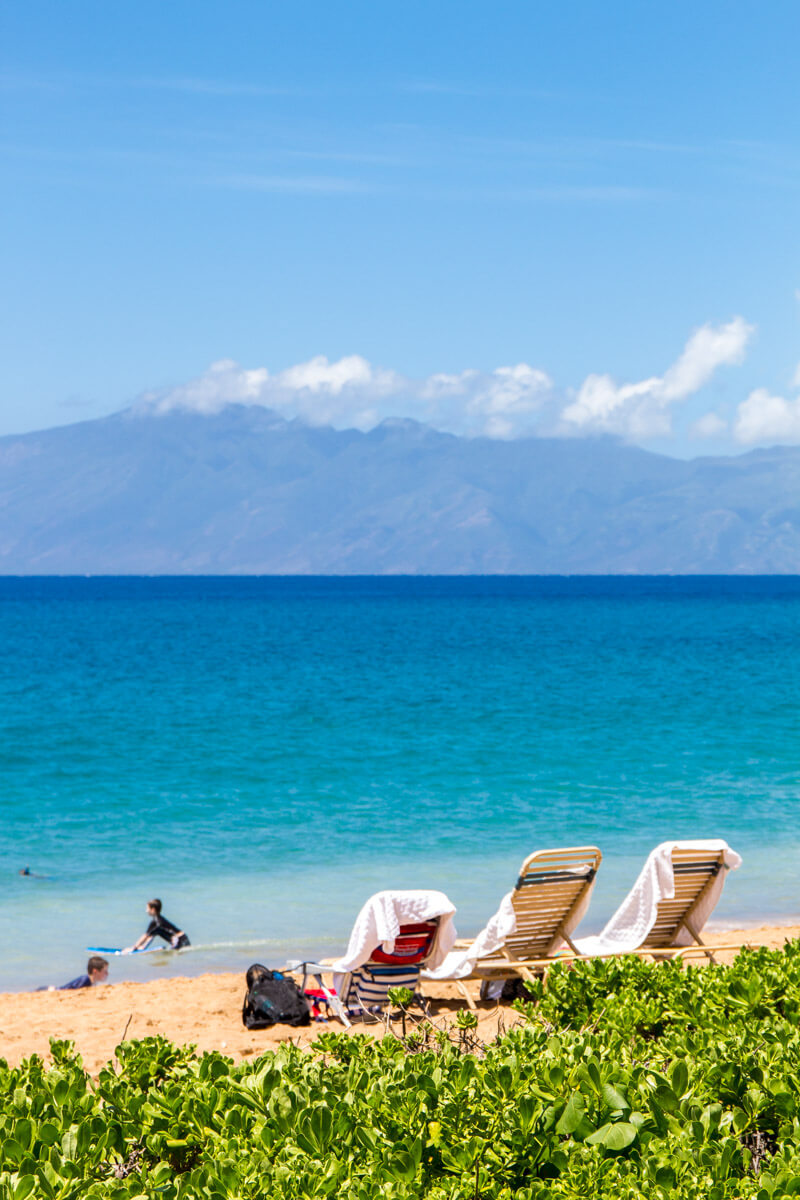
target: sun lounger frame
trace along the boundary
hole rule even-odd
[[[561,932],[561,936],[569,947],[568,951],[536,957],[520,956],[516,959],[510,952],[511,938],[496,957],[478,962],[469,979],[505,979],[517,976],[531,982],[537,977],[545,976],[554,962],[571,962],[631,956],[659,960],[683,959],[688,955],[703,955],[713,964],[715,953],[743,949],[743,944],[706,946],[693,923],[693,916],[720,872],[728,869],[724,852],[675,847],[672,852],[674,883],[674,896],[659,903],[655,922],[640,946],[630,951],[587,956],[581,955],[572,940]],[[676,947],[675,940],[684,928],[691,937],[694,943]],[[462,981],[458,981],[459,989],[472,1009],[476,1005]],[[525,883],[525,867],[535,855],[523,865],[517,887]]]
[[[602,860],[602,852],[595,845],[536,851],[522,862],[511,900],[515,912],[517,928],[506,940],[504,946],[489,957],[479,960],[468,978],[486,980],[520,977],[528,979],[535,978],[530,968],[555,961],[554,956],[561,944],[566,943],[573,955],[580,956],[568,930],[571,916],[585,900],[587,890],[591,888]],[[460,979],[456,984],[470,1006],[475,1005]],[[455,946],[460,949],[471,945],[471,940],[460,940]]]

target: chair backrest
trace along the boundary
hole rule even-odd
[[[391,954],[380,945],[373,951],[369,960],[346,977],[341,984],[341,997],[346,1006],[356,1002],[365,1009],[385,1005],[389,989],[403,987],[416,991],[419,982],[420,968],[433,952],[440,925],[440,917],[424,922],[401,925]]]
[[[422,965],[431,954],[439,926],[439,917],[429,921],[402,925],[395,941],[394,950],[390,953],[380,946],[374,950],[369,961],[388,965],[407,966]]]
[[[665,948],[672,945],[682,926],[691,921],[692,914],[719,873],[725,870],[724,851],[693,850],[676,848],[672,852],[674,883],[674,899],[661,899],[658,905],[655,923],[642,944],[642,948],[655,947]]]
[[[504,953],[511,958],[522,960],[546,957],[555,941],[562,938],[570,917],[586,897],[602,860],[602,854],[596,846],[537,851],[523,862],[517,882],[511,896],[516,918],[516,931],[505,940]]]

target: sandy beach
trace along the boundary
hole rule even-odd
[[[288,1040],[305,1047],[324,1031],[343,1029],[336,1020],[299,1029],[281,1026],[259,1031],[248,1031],[240,1021],[245,979],[240,974],[209,974],[191,978],[177,977],[146,983],[125,982],[76,991],[0,993],[0,1054],[12,1065],[33,1054],[48,1058],[50,1037],[74,1041],[88,1071],[94,1074],[113,1057],[116,1045],[125,1037],[129,1039],[161,1035],[179,1045],[194,1044],[200,1052],[216,1049],[237,1060],[253,1057]],[[709,946],[746,944],[780,948],[786,940],[800,937],[800,926],[767,926],[751,929],[707,932],[703,939]],[[446,1021],[465,1005],[454,984],[425,982],[423,992],[432,999],[435,1019]],[[507,1029],[517,1017],[511,1008],[488,1003],[478,1005],[479,1031],[485,1039],[494,1035],[501,1020]],[[352,1032],[380,1036],[383,1032],[383,1025],[355,1024]],[[731,962],[736,951],[721,952],[719,962]],[[479,984],[474,981],[467,985],[476,998]]]

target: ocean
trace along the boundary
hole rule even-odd
[[[111,981],[224,970],[337,953],[367,895],[382,887],[441,887],[456,904],[459,934],[476,933],[512,884],[523,856],[538,848],[596,843],[605,855],[583,932],[597,932],[630,887],[648,850],[665,838],[724,836],[745,861],[729,878],[713,920],[718,927],[800,920],[797,856],[800,842],[800,577],[188,578],[0,578],[0,747],[2,751],[2,827],[0,831],[0,988],[15,990],[62,982],[84,970],[89,945],[130,945],[145,928],[147,899],[160,897],[167,917],[190,935],[191,950],[112,959]]]

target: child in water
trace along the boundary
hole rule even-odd
[[[150,922],[146,931],[132,946],[124,949],[122,953],[127,954],[146,948],[155,936],[160,937],[170,944],[173,949],[188,947],[190,943],[188,936],[174,924],[162,916],[162,903],[160,899],[153,899],[147,903],[147,912]]]
[[[108,978],[109,966],[107,959],[94,955],[89,958],[87,965],[87,973],[79,976],[58,987],[50,986],[49,988],[43,987],[36,989],[40,991],[49,990],[73,990],[87,988],[106,982]]]

